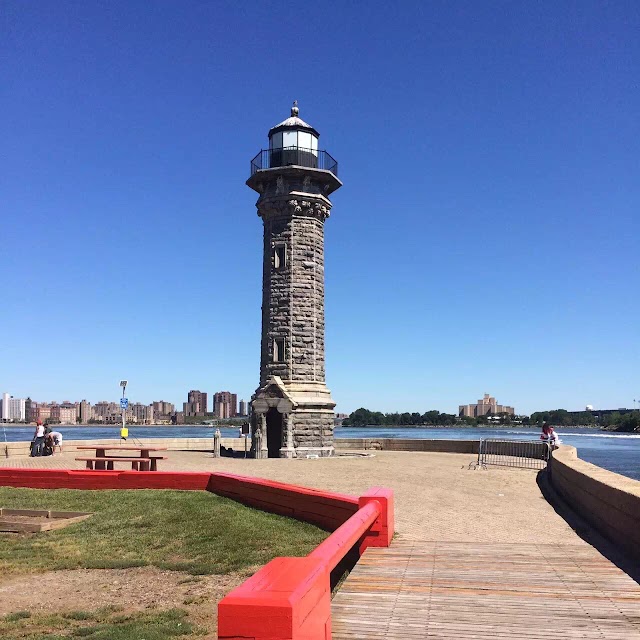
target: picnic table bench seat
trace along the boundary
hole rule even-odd
[[[99,469],[98,463],[105,465],[107,470],[114,470],[114,462],[131,462],[131,466],[132,470],[146,471],[145,470],[157,471],[157,460],[163,460],[168,458],[162,456],[144,457],[108,456],[100,456],[98,457],[76,457],[75,460],[86,462],[86,468],[93,470],[95,465],[95,469]]]

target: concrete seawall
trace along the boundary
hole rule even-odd
[[[603,535],[612,541],[633,558],[640,561],[640,482],[615,473],[579,459],[576,448],[563,445],[554,452],[549,466],[551,485],[566,501],[570,507]]]
[[[182,451],[213,451],[214,438],[162,438],[128,439],[126,443],[117,438],[112,439],[80,440],[63,440],[63,448],[65,452],[76,452],[78,446],[95,446],[104,445],[116,448],[122,445],[131,445],[136,446],[143,445],[165,447],[169,450]],[[30,453],[30,442],[12,442],[0,444],[0,459],[10,457],[28,457]],[[227,448],[232,448],[236,451],[244,451],[244,438],[223,438],[221,440],[221,445]],[[87,451],[80,450],[84,455]]]
[[[479,440],[435,440],[413,439],[369,438],[359,438],[355,439],[335,439],[336,451],[367,450],[413,451],[477,454]],[[135,445],[142,444],[152,446],[164,446],[171,450],[186,450],[213,451],[213,438],[150,438],[138,439],[128,439],[126,444]],[[0,459],[4,457],[29,457],[29,441],[4,443],[0,444]],[[119,438],[112,439],[80,440],[63,440],[64,451],[75,452],[78,446],[92,446],[99,445],[118,446],[122,444]],[[221,445],[236,451],[244,451],[244,438],[229,438],[221,437]]]
[[[374,450],[407,451],[478,454],[479,440],[445,440],[411,439],[373,438],[351,438],[349,439],[336,439],[334,443],[337,451],[352,450]]]

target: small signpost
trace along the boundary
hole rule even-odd
[[[247,458],[248,439],[251,437],[250,430],[250,423],[246,422],[242,424],[240,431],[241,435],[244,439],[244,457]]]
[[[128,398],[125,397],[125,392],[127,384],[127,380],[121,380],[120,385],[122,388],[122,397],[120,401],[120,405],[122,410],[122,416],[121,439],[127,440],[126,439],[128,435],[128,431],[126,428],[126,411],[128,407]]]

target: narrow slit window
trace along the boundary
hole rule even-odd
[[[286,264],[286,250],[285,245],[276,245],[273,249],[273,262],[275,270],[281,270],[285,268]]]
[[[275,338],[273,345],[273,362],[284,362],[285,358],[285,338]]]

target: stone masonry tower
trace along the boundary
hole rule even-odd
[[[325,383],[324,256],[324,225],[332,205],[327,196],[343,185],[337,177],[337,163],[327,152],[318,149],[319,132],[298,117],[298,103],[294,102],[290,117],[269,131],[269,149],[261,151],[253,160],[247,185],[258,193],[257,210],[264,223],[262,321],[260,384],[252,399],[253,451],[257,457],[304,457],[308,455],[329,456],[333,454],[333,424],[335,404]]]

